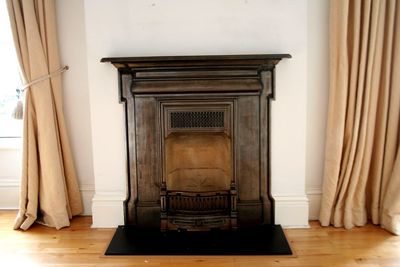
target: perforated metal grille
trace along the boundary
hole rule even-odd
[[[180,111],[178,112],[171,112],[170,116],[171,128],[224,128],[224,111]]]

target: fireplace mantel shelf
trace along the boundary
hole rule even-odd
[[[115,67],[120,68],[150,67],[153,66],[161,67],[192,66],[208,66],[212,65],[225,66],[239,66],[243,65],[254,66],[266,65],[275,66],[282,58],[291,58],[291,54],[251,54],[247,55],[211,55],[189,56],[165,56],[143,57],[114,57],[102,58],[101,62],[111,62]]]

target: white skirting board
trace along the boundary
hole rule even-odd
[[[277,224],[281,224],[285,228],[298,228],[308,227],[308,220],[319,220],[320,205],[322,194],[322,189],[318,187],[313,188],[306,188],[306,196],[274,196],[275,202],[275,220]]]
[[[306,193],[309,200],[309,220],[319,220],[320,204],[322,196],[322,189],[320,188],[308,188]]]
[[[121,192],[96,192],[93,198],[92,203],[92,228],[113,228],[124,224],[124,207],[125,193]]]
[[[309,205],[309,201],[306,195],[298,196],[273,196],[275,203],[275,223],[281,225],[285,228],[309,228],[308,219]]]
[[[3,179],[3,177],[0,181],[0,210],[15,210],[19,208],[19,204],[20,184],[18,180],[14,179]],[[84,185],[80,188],[83,204],[84,210],[82,215],[92,215],[92,201],[94,193],[94,185]]]
[[[94,189],[94,185],[82,185],[81,187],[80,185],[80,190],[84,209],[82,214],[80,215],[92,215],[92,198],[93,200],[95,190]]]
[[[7,210],[11,210],[18,209],[19,205],[19,181],[14,178],[1,177],[0,182],[0,209]]]

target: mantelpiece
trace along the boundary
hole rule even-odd
[[[128,172],[128,197],[125,203],[125,224],[165,230],[185,229],[190,230],[207,230],[215,228],[233,229],[264,224],[274,224],[274,202],[270,192],[270,100],[274,98],[274,86],[275,66],[281,59],[292,57],[287,54],[271,54],[265,55],[201,56],[102,58],[101,62],[111,62],[119,71],[119,80],[120,100],[125,104]]]

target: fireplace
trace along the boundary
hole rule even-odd
[[[145,228],[172,230],[205,231],[215,229],[232,229],[252,227],[265,224],[274,225],[274,202],[270,192],[270,170],[269,129],[270,125],[269,108],[270,101],[274,96],[274,75],[275,65],[283,58],[290,58],[287,54],[273,55],[199,56],[115,58],[103,58],[101,62],[110,62],[118,68],[120,99],[125,106],[128,177],[128,197],[125,203],[125,224]]]

